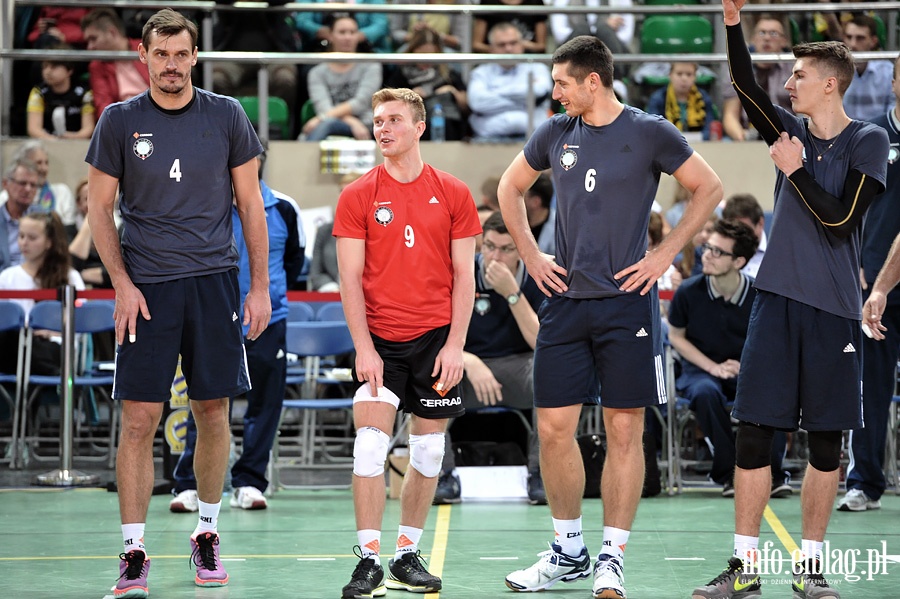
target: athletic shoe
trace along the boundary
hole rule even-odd
[[[598,558],[594,567],[593,576],[593,585],[592,590],[594,599],[626,599],[626,592],[624,586],[624,575],[621,562],[617,558],[602,553]]]
[[[727,481],[723,486],[721,494],[723,498],[734,498],[735,494],[734,483],[731,481]]]
[[[199,507],[198,500],[198,495],[196,490],[190,489],[179,493],[170,501],[169,508],[171,512],[180,513],[197,512]]]
[[[192,561],[196,568],[195,583],[199,586],[210,587],[225,586],[228,582],[229,578],[223,566],[219,556],[219,537],[216,533],[204,532],[199,534],[195,538],[191,537]]]
[[[440,474],[433,500],[433,505],[450,504],[456,504],[461,502],[461,486],[459,477],[451,471]]]
[[[342,588],[342,599],[367,599],[386,595],[386,589],[384,582],[384,571],[378,560],[377,554],[374,559],[362,557],[361,549],[358,545],[353,547],[355,556],[360,558],[358,563],[351,576],[351,581]]]
[[[822,575],[820,561],[811,559],[799,564],[795,564],[795,573],[799,567],[802,571],[798,574],[794,574],[792,586],[793,594],[793,599],[840,599],[840,594],[835,590],[830,587]]]
[[[428,593],[441,590],[442,586],[441,579],[429,573],[425,567],[425,561],[421,556],[419,550],[414,553],[410,552],[403,553],[399,558],[389,560],[389,574],[386,583],[387,588],[397,590],[404,590],[416,593]]]
[[[563,553],[560,546],[552,542],[550,550],[538,554],[540,558],[535,564],[528,568],[516,571],[507,576],[505,580],[507,587],[515,591],[533,592],[549,588],[559,581],[570,582],[580,579],[589,578],[591,571],[591,559],[587,549],[583,547],[580,554],[576,557],[571,557]]]
[[[534,473],[529,473],[527,480],[527,491],[529,503],[532,505],[547,505],[548,501],[542,478],[539,472]]]
[[[789,483],[785,481],[780,482],[782,483],[774,482],[773,483],[770,494],[770,498],[782,498],[791,496],[793,493],[793,489]]]
[[[150,560],[142,550],[133,550],[119,555],[120,561],[120,575],[114,590],[114,595],[117,599],[134,598],[146,598],[149,594],[147,580],[150,564]]]
[[[864,491],[855,488],[848,490],[844,497],[838,502],[837,511],[848,511],[855,512],[880,509],[881,505],[880,499],[873,500],[866,495]]]
[[[230,500],[230,507],[248,510],[261,510],[267,508],[267,501],[264,495],[256,488],[252,486],[245,486],[236,488]]]
[[[743,599],[749,597],[761,596],[761,583],[758,574],[750,574],[744,573],[744,562],[739,558],[733,557],[728,560],[728,567],[720,574],[706,585],[695,589],[692,594],[692,599]]]

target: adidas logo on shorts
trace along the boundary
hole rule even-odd
[[[634,335],[637,337],[647,337],[648,335],[644,327],[641,327],[639,331]]]
[[[843,348],[843,353],[854,353],[857,351],[856,350],[852,344],[853,343],[849,343]]]

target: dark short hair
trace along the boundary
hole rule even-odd
[[[854,62],[850,51],[845,43],[837,41],[825,41],[799,44],[793,47],[793,53],[796,59],[809,58],[814,62],[816,68],[825,76],[834,76],[837,80],[839,93],[842,98],[853,79],[854,73]]]
[[[560,46],[553,54],[551,60],[552,64],[567,65],[567,73],[578,82],[582,82],[591,72],[597,73],[604,87],[611,89],[613,84],[613,57],[611,52],[605,44],[594,36],[581,35],[574,38]]]
[[[536,195],[541,198],[541,203],[544,208],[548,208],[551,206],[554,190],[552,182],[550,178],[546,173],[542,173],[535,181],[531,187],[525,192],[525,196]]]
[[[100,29],[107,29],[111,27],[115,29],[124,37],[126,33],[124,22],[115,10],[106,6],[105,8],[98,8],[91,11],[84,16],[81,21],[81,27],[82,31],[90,27],[94,27]]]
[[[728,220],[736,220],[746,218],[756,225],[760,223],[764,216],[764,212],[761,206],[753,194],[734,194],[728,198],[722,211],[722,218]]]
[[[870,36],[878,37],[878,23],[873,17],[865,14],[857,14],[844,24],[845,30],[847,25],[851,24],[868,29]]]
[[[736,258],[741,256],[748,263],[755,253],[758,246],[759,242],[753,230],[742,221],[722,219],[717,221],[714,226],[714,232],[733,241],[734,245],[732,252]]]
[[[483,226],[483,232],[486,233],[489,231],[495,231],[500,234],[509,234],[508,229],[503,219],[500,211],[494,211],[486,220]]]
[[[198,28],[193,22],[180,13],[169,8],[165,8],[152,15],[145,24],[142,31],[142,42],[145,49],[149,49],[150,43],[150,37],[154,30],[159,37],[169,37],[177,35],[183,31],[187,31],[191,38],[192,47],[197,47],[198,37]]]

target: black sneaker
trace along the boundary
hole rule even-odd
[[[729,481],[724,484],[721,494],[723,498],[734,498],[735,494],[734,484],[733,481]]]
[[[548,502],[546,493],[540,473],[532,473],[528,475],[527,482],[527,491],[529,503],[532,505],[546,505]]]
[[[801,564],[794,564],[794,573],[792,585],[793,595],[793,599],[840,599],[840,594],[835,590],[831,588],[822,574],[822,569],[819,560],[809,559]]]
[[[770,494],[770,498],[782,498],[791,496],[793,494],[793,490],[791,486],[787,481],[783,481],[779,482],[773,481],[773,482]]]
[[[353,547],[355,556],[360,558],[348,584],[342,588],[342,599],[367,599],[386,595],[386,589],[384,582],[384,571],[377,558],[373,559],[362,557],[361,549],[358,545]]]
[[[451,504],[461,503],[461,485],[458,476],[451,471],[440,474],[432,505]]]
[[[428,593],[441,590],[442,586],[441,579],[432,575],[426,570],[424,561],[419,550],[414,553],[410,552],[402,554],[400,558],[389,560],[389,574],[386,584],[387,588],[397,590],[404,590],[417,593]]]

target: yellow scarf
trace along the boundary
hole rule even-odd
[[[690,89],[687,104],[687,128],[684,124],[682,112],[675,94],[673,85],[669,84],[667,88],[665,104],[665,115],[666,119],[673,123],[680,131],[698,131],[703,129],[705,122],[706,108],[703,99],[696,85]]]

